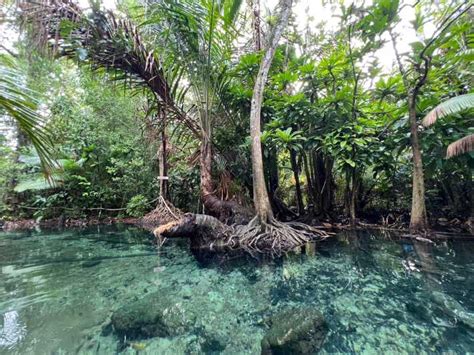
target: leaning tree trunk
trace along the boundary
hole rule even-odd
[[[412,201],[410,225],[410,231],[413,233],[422,232],[426,230],[428,226],[425,202],[425,192],[422,159],[417,129],[416,106],[416,96],[409,92],[408,100],[409,118],[410,122],[411,142],[413,157],[413,172]]]
[[[265,222],[273,218],[273,215],[265,183],[261,141],[261,110],[265,85],[274,55],[283,31],[287,25],[291,10],[292,0],[282,0],[280,3],[282,7],[281,16],[273,31],[273,36],[266,51],[263,59],[256,79],[251,103],[250,124],[250,130],[252,145],[252,158],[253,180],[254,203],[256,213],[261,222]]]

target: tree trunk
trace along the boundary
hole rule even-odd
[[[302,214],[304,210],[304,206],[303,201],[302,194],[299,177],[299,171],[297,162],[296,157],[296,153],[297,152],[292,149],[290,149],[290,159],[295,181],[296,191],[296,196],[298,212],[298,216]]]
[[[250,128],[252,147],[252,158],[253,180],[254,199],[255,211],[261,222],[265,222],[273,218],[273,213],[271,209],[269,198],[265,183],[261,141],[261,111],[264,89],[270,67],[281,35],[287,24],[291,10],[292,0],[281,0],[281,14],[278,22],[273,30],[273,35],[267,48],[256,79],[251,103],[250,124]]]
[[[260,0],[251,0],[252,14],[253,14],[252,18],[253,38],[254,36],[255,49],[258,53],[261,49],[261,37],[260,16]]]
[[[333,201],[333,192],[332,169],[333,163],[331,159],[319,152],[312,152],[312,165],[313,177],[312,181],[314,185],[314,198],[315,206],[314,208],[317,213],[323,215],[328,215],[332,209]]]
[[[277,154],[274,150],[268,148],[267,152],[267,156],[265,160],[265,165],[267,169],[268,190],[271,196],[274,195],[279,186],[279,178]]]
[[[355,168],[351,168],[351,180],[350,201],[350,202],[349,210],[350,222],[353,227],[356,223],[357,215],[357,196],[358,196],[360,180],[358,176],[357,172]]]
[[[167,150],[167,140],[166,129],[167,125],[166,118],[166,113],[163,109],[160,112],[162,124],[161,137],[161,144],[159,154],[160,158],[159,159],[159,172],[160,184],[159,189],[160,187],[160,196],[164,198],[167,202],[169,199],[169,188],[168,173]]]
[[[350,170],[346,169],[345,172],[345,179],[344,200],[344,210],[345,216],[350,218],[350,214],[351,196],[351,179]]]
[[[410,125],[412,150],[413,156],[413,172],[412,201],[410,228],[411,233],[424,232],[428,227],[425,203],[425,192],[422,159],[417,129],[416,106],[416,97],[411,93],[408,94],[408,104]]]
[[[307,204],[311,204],[313,209],[314,209],[314,190],[313,179],[310,172],[310,168],[307,155],[303,152],[303,166],[306,179],[307,183],[307,187],[306,191],[308,198],[309,203]]]
[[[207,213],[215,216],[219,214],[219,208],[218,203],[220,200],[215,195],[214,186],[212,178],[212,146],[210,140],[208,136],[203,136],[201,141],[200,156],[200,188],[202,201]]]

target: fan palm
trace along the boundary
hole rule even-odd
[[[48,178],[51,176],[51,172],[55,164],[52,156],[53,146],[49,133],[45,126],[45,122],[38,113],[38,101],[35,99],[36,93],[28,89],[24,84],[24,74],[14,67],[18,67],[15,62],[11,57],[5,56],[0,56],[0,110],[4,112],[9,116],[15,119],[20,129],[29,139],[35,148],[40,159],[42,167]]]
[[[423,119],[422,124],[426,127],[433,125],[437,120],[452,114],[474,107],[474,92],[469,94],[461,95],[447,100],[443,102],[430,111]],[[450,158],[474,150],[474,134],[458,140],[450,144],[447,149],[447,158]]]

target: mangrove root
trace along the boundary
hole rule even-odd
[[[328,237],[328,233],[316,227],[310,226],[306,224],[298,222],[280,222],[273,218],[266,221],[262,221],[256,216],[250,223],[244,226],[237,226],[231,239],[230,244],[234,245],[238,243],[241,247],[260,250],[263,249],[280,252],[280,251],[289,250],[313,240],[322,240]]]
[[[222,246],[233,248],[242,248],[252,250],[277,252],[277,253],[303,245],[309,241],[322,240],[328,237],[330,233],[313,226],[298,222],[280,222],[273,218],[265,222],[261,222],[257,216],[246,225],[237,225],[229,226],[221,222],[216,218],[208,215],[196,214],[185,214],[180,220],[170,222],[155,229],[153,234],[163,242],[166,238],[184,237],[198,239],[204,243],[213,246],[217,241]]]
[[[155,209],[146,215],[142,219],[143,224],[151,226],[162,225],[166,224],[170,222],[174,222],[178,221],[184,217],[184,213],[177,208],[173,206],[170,202],[165,200],[161,195]]]

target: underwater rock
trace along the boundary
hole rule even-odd
[[[126,336],[127,339],[144,339],[152,337],[163,337],[179,335],[189,331],[195,323],[196,315],[193,310],[183,308],[183,303],[171,300],[163,292],[149,294],[138,300],[125,305],[112,314],[111,322],[114,330],[119,336]]]
[[[316,352],[321,348],[328,330],[327,325],[322,314],[313,308],[305,307],[303,308],[294,308],[288,309],[277,314],[270,318],[271,326],[261,342],[262,354],[311,354]]]
[[[88,268],[93,267],[100,264],[101,262],[101,260],[89,260],[81,263],[81,266],[84,268]]]

